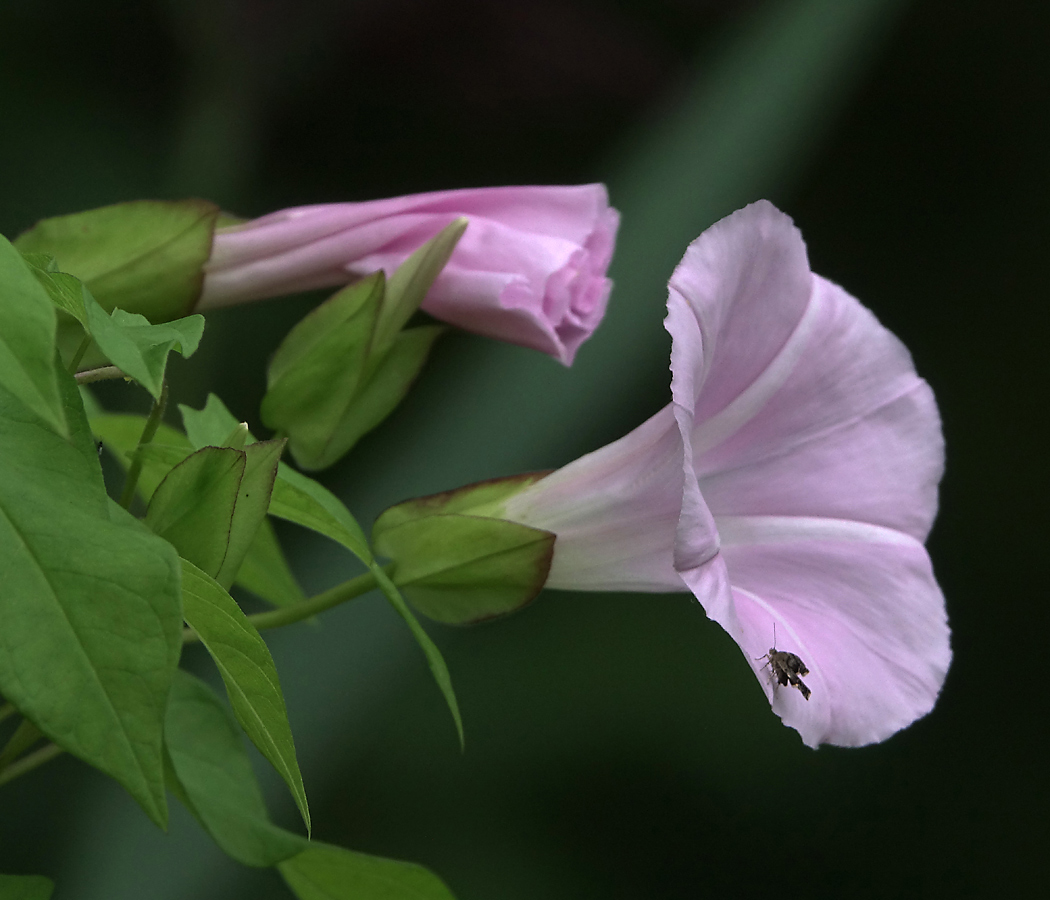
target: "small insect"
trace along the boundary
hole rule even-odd
[[[775,622],[774,624],[774,646],[770,648],[767,654],[755,660],[766,660],[764,667],[768,666],[775,680],[775,685],[786,686],[790,685],[798,689],[807,702],[812,692],[803,681],[801,676],[809,675],[809,670],[799,656],[789,652],[776,650]]]

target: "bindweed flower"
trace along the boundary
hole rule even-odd
[[[885,739],[932,709],[951,659],[944,600],[923,544],[935,515],[944,453],[938,413],[930,387],[916,375],[908,350],[846,291],[811,272],[801,236],[789,218],[766,202],[758,202],[715,224],[690,246],[670,281],[666,326],[672,337],[672,403],[625,437],[560,469],[511,496],[499,510],[503,518],[557,534],[547,587],[579,590],[692,591],[704,608],[738,643],[778,715],[809,744],[861,745]],[[776,683],[766,658],[775,636],[777,650],[794,653],[807,665],[810,695]]]
[[[567,365],[603,318],[611,285],[606,273],[613,251],[619,219],[602,184],[576,186],[535,186],[453,190],[358,203],[324,204],[287,209],[238,225],[217,229],[197,311],[343,283],[381,269],[389,276],[410,254],[460,216],[470,222],[451,259],[431,289],[421,308],[436,318],[472,332],[545,352]]]

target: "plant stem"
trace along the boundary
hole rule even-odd
[[[155,403],[149,415],[138,444],[137,451],[151,442],[162,420],[168,399],[168,386],[166,378],[162,384],[160,396]],[[143,466],[141,455],[136,453],[129,468],[120,500],[120,505],[126,509],[130,507],[141,472]]]
[[[301,621],[369,592],[377,586],[375,576],[369,571],[299,603],[273,610],[248,616],[247,619],[259,630],[281,627]],[[191,643],[196,641],[200,638],[193,629],[185,628],[183,634],[183,643]]]
[[[68,371],[72,374],[76,374],[78,366],[86,352],[90,346],[93,339],[90,334],[85,334],[84,338],[74,354],[68,366]]]
[[[12,704],[5,704],[0,707],[0,723],[18,712]]]
[[[5,784],[46,763],[63,752],[62,748],[54,744],[48,744],[8,766],[0,771],[0,786]]]
[[[75,378],[78,384],[87,384],[99,381],[116,379],[125,377],[125,373],[117,367],[111,365],[83,371],[75,374]]]

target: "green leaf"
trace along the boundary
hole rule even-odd
[[[449,624],[470,624],[512,612],[527,604],[540,592],[548,576],[555,543],[554,533],[499,519],[459,515],[438,515],[409,521],[383,532],[376,542],[376,552],[391,558],[395,564],[391,577],[412,604],[430,618]]]
[[[429,870],[417,864],[371,856],[324,844],[315,844],[309,849],[278,865],[278,869],[291,889],[300,900],[409,900],[456,900],[447,886]]]
[[[278,827],[271,822],[250,760],[243,746],[240,729],[225,706],[208,686],[194,676],[180,670],[176,674],[167,708],[165,738],[169,755],[168,786],[227,854],[245,866],[270,867],[310,847],[308,840]]]
[[[385,296],[373,339],[373,351],[381,353],[392,344],[397,335],[421,304],[434,281],[444,268],[468,225],[468,218],[462,217],[456,219],[406,259],[388,281]]]
[[[204,328],[204,316],[194,315],[153,326],[144,316],[115,308],[109,315],[89,295],[85,294],[85,305],[88,329],[100,351],[116,366],[148,390],[155,399],[159,398],[169,353],[174,349],[187,358],[197,350]]]
[[[0,384],[37,415],[56,433],[64,436],[68,433],[57,383],[54,356],[56,333],[56,314],[48,295],[22,257],[6,239],[0,236]]]
[[[292,605],[306,599],[288,564],[278,541],[272,524],[268,519],[264,519],[249,548],[236,578],[236,583],[261,598],[276,606]]]
[[[246,453],[228,448],[207,447],[192,454],[172,469],[157,488],[150,501],[144,522],[147,526],[174,546],[182,557],[189,560],[213,577],[219,572],[227,553],[235,507],[246,468]]]
[[[210,393],[203,410],[196,410],[184,404],[179,405],[187,437],[195,449],[200,449],[205,446],[225,446],[224,441],[240,423],[227,408],[217,395]],[[249,434],[247,443],[254,443],[255,439]]]
[[[285,445],[285,440],[252,443],[240,452],[244,454],[246,462],[234,508],[226,555],[215,578],[218,583],[227,589],[232,585],[253,542],[266,517],[279,461]]]
[[[79,278],[106,311],[118,308],[147,316],[152,321],[165,321],[183,316],[195,306],[203,283],[203,267],[209,257],[218,208],[200,199],[177,202],[135,201],[44,220],[17,238],[14,245],[24,253],[48,254],[55,258],[60,269]]]
[[[462,722],[448,669],[439,651],[408,607],[398,589],[376,562],[362,530],[345,505],[317,482],[281,464],[271,500],[270,513],[301,525],[329,537],[348,549],[372,571],[383,593],[406,622],[424,653],[432,673],[453,716],[461,746],[464,740]]]
[[[0,900],[50,900],[54,889],[54,883],[48,878],[33,875],[23,876],[0,874]]]
[[[88,327],[85,296],[90,296],[81,281],[74,276],[59,271],[54,267],[54,257],[46,257],[47,267],[42,269],[33,261],[37,254],[31,254],[23,256],[33,269],[33,273],[47,292],[54,305],[74,318],[86,329]]]
[[[167,813],[163,782],[162,745],[163,710],[181,647],[181,611],[178,562],[174,549],[109,500],[98,479],[97,458],[57,435],[9,393],[0,389],[0,568],[4,583],[0,604],[3,639],[0,643],[0,692],[57,745],[120,781],[156,823],[165,824]]]
[[[142,453],[143,465],[137,487],[138,493],[148,502],[161,482],[172,468],[191,454],[194,448],[183,433],[161,423],[147,453]],[[145,416],[107,413],[89,418],[91,430],[104,446],[126,470],[130,464],[130,455],[136,450],[147,420]]]
[[[330,464],[327,445],[366,376],[373,330],[383,299],[384,275],[380,272],[342,289],[313,310],[290,331],[274,355],[267,373],[268,389],[260,408],[262,419],[268,427],[288,433],[289,448],[299,465],[310,470]]]
[[[324,535],[341,544],[368,566],[375,560],[363,531],[350,512],[338,498],[317,482],[281,463],[274,486],[269,509],[270,514],[295,523]]]
[[[105,496],[105,485],[97,448],[86,416],[81,390],[71,375],[63,369],[56,368],[57,381],[63,409],[69,432],[69,443],[79,452],[85,463],[84,474],[92,490],[96,492],[96,496]]]
[[[462,751],[465,741],[462,719],[447,666],[439,650],[410,610],[398,589],[378,564],[372,563],[370,569],[376,578],[380,588],[391,604],[404,620],[423,651],[432,674],[445,700],[452,715]]]
[[[439,325],[400,331],[418,307],[432,283],[447,262],[468,221],[460,217],[405,261],[386,286],[381,272],[341,290],[310,313],[289,334],[276,353],[268,372],[268,390],[261,408],[263,420],[270,427],[289,434],[289,448],[298,465],[309,470],[325,469],[347,453],[363,435],[384,420],[404,397],[426,361],[434,341],[444,331]]]
[[[195,630],[214,659],[225,684],[235,715],[251,740],[284,779],[292,793],[309,833],[310,815],[283,696],[273,659],[265,643],[238,605],[218,583],[184,558],[182,565],[183,608],[186,621]]]
[[[295,456],[298,463],[309,469],[325,469],[339,460],[366,434],[387,418],[404,398],[425,364],[435,340],[448,330],[443,326],[424,326],[399,332],[392,345],[384,354],[370,361],[367,376],[358,385],[353,395],[347,400],[335,427],[326,428],[318,435],[319,439],[308,445],[300,432],[299,453]]]

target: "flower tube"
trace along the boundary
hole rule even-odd
[[[458,217],[466,217],[470,224],[421,307],[438,319],[472,332],[545,352],[567,365],[603,318],[611,286],[606,274],[614,248],[618,218],[601,183],[581,186],[538,186],[468,189],[419,194],[369,202],[324,204],[287,209],[241,224],[217,229],[197,311],[344,283],[382,268],[389,277],[410,254]]]
[[[951,660],[945,604],[923,544],[935,515],[944,454],[939,418],[931,389],[915,372],[908,350],[845,290],[810,272],[802,237],[788,218],[766,202],[757,202],[714,225],[691,245],[670,281],[666,326],[672,337],[672,403],[625,437],[558,470],[509,497],[499,512],[504,518],[557,534],[547,587],[579,590],[692,591],[704,608],[737,642],[776,712],[810,746],[828,743],[852,747],[882,740],[931,710]],[[778,682],[767,655],[773,646],[802,660],[811,696]]]

